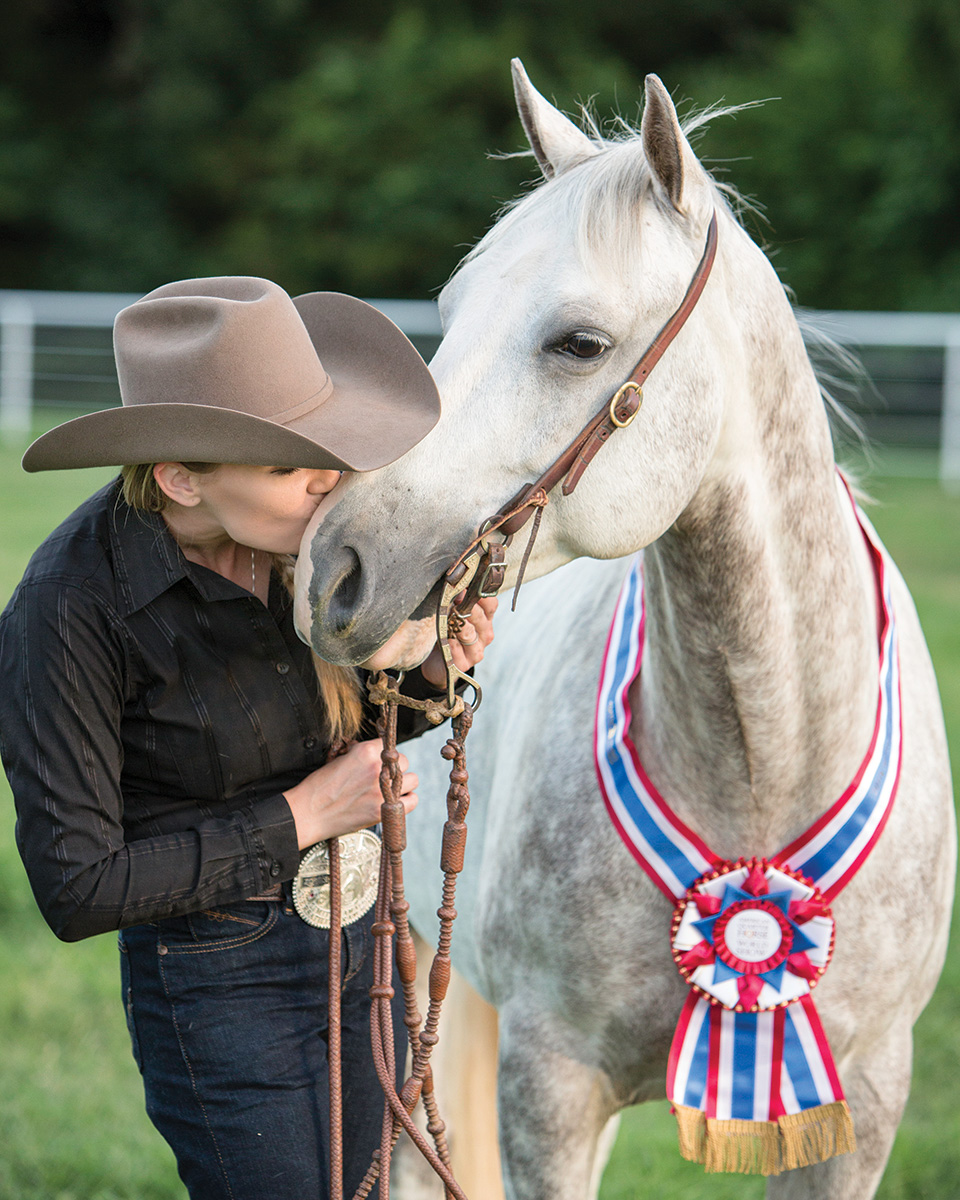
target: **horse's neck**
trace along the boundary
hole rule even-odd
[[[877,628],[872,569],[848,499],[838,489],[823,407],[791,316],[790,326],[772,330],[768,349],[778,347],[774,371],[761,355],[744,363],[744,392],[733,443],[675,525],[646,552],[647,633],[643,671],[633,699],[633,736],[652,779],[681,815],[721,854],[773,853],[812,822],[847,786],[869,744],[877,701]],[[752,414],[752,428],[744,426],[744,414]]]

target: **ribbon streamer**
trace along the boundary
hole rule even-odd
[[[620,594],[604,658],[597,707],[594,761],[609,818],[637,862],[675,907],[670,948],[691,989],[678,1023],[668,1062],[667,1093],[676,1114],[681,1155],[712,1170],[773,1175],[856,1149],[851,1116],[811,992],[828,965],[833,946],[833,919],[828,905],[867,859],[889,816],[899,784],[902,744],[897,633],[884,554],[868,522],[854,505],[875,569],[881,613],[877,716],[869,749],[848,789],[805,833],[771,859],[722,860],[675,814],[648,777],[629,734],[631,716],[628,693],[641,668],[644,634],[642,554],[636,556]]]

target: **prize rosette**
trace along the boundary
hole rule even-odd
[[[834,947],[834,919],[819,889],[803,873],[759,857],[719,863],[691,885],[675,907],[670,944],[678,970],[691,989],[670,1050],[667,1089],[678,1124],[681,1154],[713,1171],[738,1171],[768,1175],[808,1165],[856,1149],[851,1117],[811,992],[830,963]]]
[[[854,503],[874,569],[881,604],[876,720],[867,751],[845,791],[801,833],[775,855],[724,861],[680,816],[648,775],[631,735],[631,690],[640,675],[645,639],[642,556],[636,557],[621,588],[604,657],[597,700],[594,746],[598,784],[611,821],[633,858],[675,909],[670,933],[672,956],[689,987],[668,1057],[666,1092],[677,1120],[681,1154],[711,1170],[773,1175],[824,1161],[856,1149],[852,1118],[812,992],[830,962],[834,946],[834,921],[829,906],[858,871],[880,838],[898,792],[903,750],[897,627],[883,550]]]
[[[677,967],[689,986],[712,1004],[737,1012],[760,1012],[786,1006],[808,995],[828,966],[834,947],[834,918],[817,888],[800,874],[769,863],[766,859],[755,858],[722,864],[699,878],[676,905],[671,932],[671,948]]]

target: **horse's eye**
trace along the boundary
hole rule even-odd
[[[579,331],[572,334],[557,346],[557,351],[581,359],[591,359],[599,357],[609,348],[609,343],[597,333],[585,331]]]

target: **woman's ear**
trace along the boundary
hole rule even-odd
[[[181,463],[160,463],[153,466],[153,476],[159,488],[172,501],[185,507],[195,507],[202,500],[196,486],[199,476],[191,472]]]

